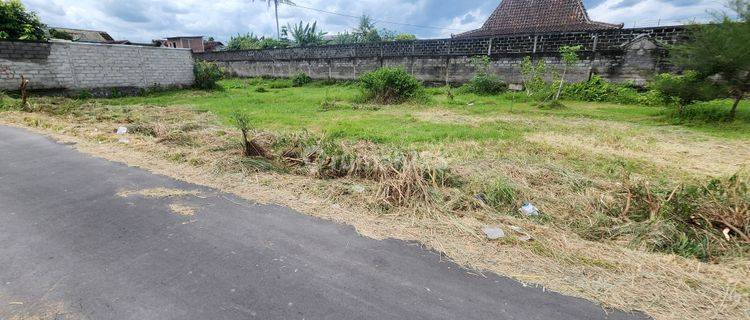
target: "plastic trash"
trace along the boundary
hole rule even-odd
[[[127,133],[128,131],[127,127],[122,126],[118,128],[116,133],[119,135],[122,135]]]
[[[540,213],[538,209],[532,204],[527,202],[518,210],[524,215],[529,216],[538,216]]]
[[[488,239],[493,240],[499,239],[505,237],[505,234],[503,230],[497,227],[486,227],[481,230],[484,232]]]

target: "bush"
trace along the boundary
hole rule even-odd
[[[404,102],[411,99],[417,98],[423,94],[424,90],[422,83],[404,70],[400,68],[391,68],[386,67],[364,74],[360,79],[360,85],[364,92],[365,98],[368,100],[383,104],[395,104]]]
[[[508,85],[498,76],[490,75],[482,74],[484,75],[476,75],[467,83],[462,87],[462,92],[474,93],[480,95],[492,95],[502,93],[508,89]]]
[[[306,74],[304,73],[297,73],[296,75],[292,77],[291,82],[292,80],[292,86],[296,87],[300,87],[308,84],[312,82],[312,78]]]
[[[682,115],[678,114],[677,110],[671,109],[664,113],[670,118],[678,118],[682,121],[687,121],[699,123],[706,123],[729,122],[733,120],[730,115],[730,111],[732,107],[732,100],[724,99],[723,99],[704,102],[697,102],[686,106],[682,108]],[[750,113],[746,112],[739,112],[736,116],[737,121],[741,121],[750,122]]]
[[[595,75],[588,81],[565,85],[563,92],[564,99],[595,102],[605,102],[625,104],[636,104],[641,102],[640,93],[634,88],[626,85],[610,83],[603,79],[601,76]]]
[[[224,70],[215,63],[206,61],[199,60],[195,62],[194,70],[195,80],[195,87],[199,89],[209,90],[218,88],[217,80],[218,81],[222,78],[224,74]]]
[[[649,88],[659,92],[666,97],[671,97],[677,101],[680,106],[685,106],[695,101],[707,101],[715,99],[726,94],[727,90],[723,87],[713,83],[709,80],[700,78],[697,72],[689,70],[682,75],[676,75],[665,73],[655,76],[649,84]]]
[[[475,70],[475,73],[472,79],[462,87],[462,91],[482,95],[491,95],[501,93],[507,90],[507,85],[500,77],[490,74],[490,58],[486,56],[480,56],[471,58],[470,63]]]

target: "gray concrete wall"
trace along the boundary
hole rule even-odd
[[[166,87],[173,86],[189,86],[194,82],[192,53],[187,49],[177,49],[122,45],[96,44],[58,41],[44,43],[0,41],[0,90],[16,90],[20,83],[21,74],[30,80],[29,90],[48,90],[52,89],[75,90],[114,88],[148,88],[158,86]]]
[[[524,57],[529,56],[536,61],[543,60],[552,68],[562,70],[562,64],[558,54],[560,46],[571,45],[582,45],[581,62],[571,70],[566,78],[570,81],[579,81],[587,79],[590,73],[598,74],[613,82],[632,82],[643,85],[654,73],[666,71],[672,67],[667,64],[665,45],[683,41],[687,35],[683,27],[661,27],[657,28],[629,29],[594,32],[561,33],[538,35],[513,35],[490,38],[446,39],[388,42],[368,44],[336,45],[301,48],[217,52],[194,55],[198,59],[217,62],[233,74],[243,77],[267,76],[288,77],[301,71],[316,79],[352,80],[366,72],[385,66],[401,67],[420,79],[428,82],[461,83],[470,79],[475,72],[469,62],[473,56],[488,55],[491,59],[491,71],[511,83],[521,83],[520,65]]]

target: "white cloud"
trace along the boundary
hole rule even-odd
[[[624,23],[626,28],[633,27],[643,27],[661,25],[672,25],[681,24],[695,20],[699,22],[704,21],[710,16],[706,10],[716,10],[722,7],[721,3],[714,0],[705,0],[693,1],[689,4],[659,0],[650,0],[636,1],[631,4],[623,5],[624,0],[606,0],[594,8],[588,10],[590,17],[594,20],[615,23]]]

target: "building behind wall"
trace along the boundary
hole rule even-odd
[[[181,36],[177,37],[168,37],[163,43],[164,46],[174,48],[180,48],[191,49],[193,53],[201,53],[206,52],[203,39],[203,36]]]

